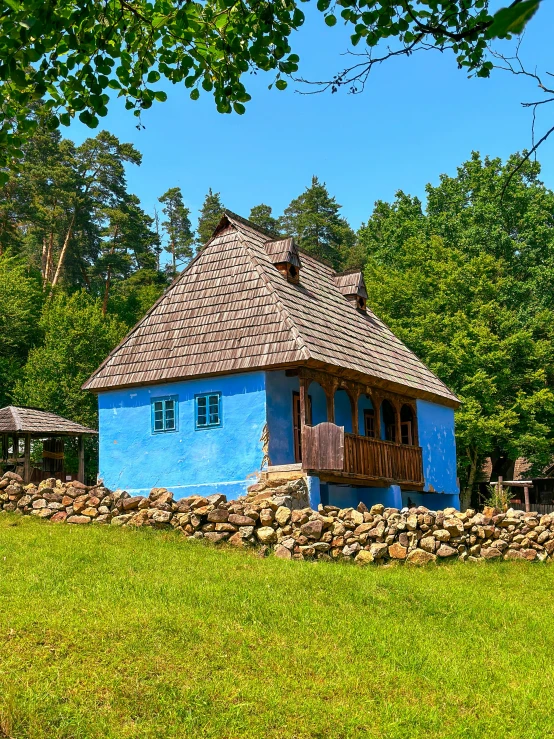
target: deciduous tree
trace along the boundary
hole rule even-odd
[[[42,305],[42,294],[39,274],[30,269],[23,258],[10,255],[6,253],[0,257],[0,408],[11,402],[13,387],[26,361],[29,349],[40,340],[41,334],[39,323]]]
[[[34,0],[8,0],[0,16],[0,168],[19,156],[21,145],[34,124],[31,113],[34,100],[47,95],[53,113],[50,126],[68,125],[74,115],[91,128],[97,126],[101,117],[107,115],[111,90],[126,99],[126,107],[137,115],[168,96],[158,85],[162,77],[173,83],[183,83],[195,101],[202,91],[213,94],[218,111],[243,113],[250,97],[242,81],[243,75],[258,70],[272,72],[276,89],[286,89],[285,77],[298,71],[299,56],[291,52],[290,37],[304,23],[304,14],[295,0],[279,3],[256,0],[232,3],[221,0],[182,3],[178,0],[115,0],[109,3],[75,0],[52,4]],[[430,0],[364,2],[320,0],[316,3],[328,26],[335,26],[338,14],[352,29],[351,44],[362,44],[366,51],[353,65],[326,82],[333,89],[345,84],[351,89],[364,84],[373,65],[393,56],[409,56],[418,49],[452,49],[458,65],[480,76],[488,76],[493,66],[486,53],[488,39],[520,32],[539,5],[541,0],[517,0],[492,16],[488,0]],[[382,53],[375,51],[379,44],[387,44]]]
[[[554,194],[539,181],[539,165],[525,161],[506,199],[498,196],[518,157],[506,162],[474,156],[458,169],[456,177],[443,176],[438,187],[428,186],[426,212],[418,201],[399,192],[393,204],[378,203],[368,223],[360,230],[359,239],[367,255],[366,279],[370,306],[459,396],[463,403],[456,416],[460,471],[466,502],[474,486],[484,457],[505,461],[506,468],[519,456],[526,456],[538,472],[554,455],[554,222]]]

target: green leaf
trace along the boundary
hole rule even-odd
[[[198,88],[194,88],[191,92],[190,94],[190,98],[193,100],[198,100],[200,95]]]
[[[325,16],[325,22],[328,26],[332,27],[333,26],[337,23],[337,19],[334,15],[330,14],[330,15]]]
[[[281,90],[285,90],[287,87],[288,82],[282,79],[278,79],[280,80],[277,80],[275,84],[276,84],[277,89]]]
[[[526,24],[531,19],[538,9],[541,0],[520,0],[508,7],[500,9],[493,17],[493,23],[489,28],[487,34],[488,38],[504,38],[513,33],[518,35],[523,31]]]
[[[240,103],[236,102],[232,105],[234,109],[237,114],[242,115],[245,113],[246,109],[244,105]]]
[[[155,91],[154,94],[154,99],[160,102],[165,102],[167,99],[167,94],[163,91]]]

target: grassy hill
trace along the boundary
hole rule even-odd
[[[554,566],[525,563],[454,564],[424,569],[396,566],[380,568],[260,559],[250,553],[217,549],[173,535],[154,531],[56,525],[3,515],[0,519],[0,733],[15,739],[177,738],[352,739],[360,737],[467,739],[491,737],[541,739],[554,733],[554,598]]]

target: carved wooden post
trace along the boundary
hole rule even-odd
[[[334,423],[335,421],[334,400],[335,388],[336,386],[334,382],[326,381],[323,387],[325,393],[326,399],[327,422]]]
[[[19,458],[19,438],[17,434],[13,434],[12,440],[13,442],[13,449],[12,447],[13,454],[13,458],[17,467],[17,462]]]
[[[525,511],[530,513],[529,486],[524,486],[524,491]]]
[[[358,386],[354,386],[351,396],[349,393],[349,395],[352,407],[352,431],[355,435],[359,435],[359,419],[358,402],[361,390]]]
[[[410,407],[412,408],[412,444],[415,446],[419,446],[418,424],[417,411],[417,403]]]
[[[332,388],[325,388],[327,418],[327,422],[334,423],[335,418],[334,409],[334,393]]]
[[[31,462],[30,458],[31,450],[31,437],[28,432],[25,436],[24,461],[24,472],[23,477],[26,484],[30,483],[31,473]]]
[[[401,417],[400,404],[397,402],[394,403],[395,419],[395,436],[394,441],[397,443],[401,443],[402,439],[401,430]]]
[[[84,447],[84,438],[82,434],[78,438],[78,471],[77,478],[79,482],[84,483],[85,481]]]

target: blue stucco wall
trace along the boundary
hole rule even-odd
[[[417,400],[417,417],[419,444],[422,448],[424,480],[425,480],[424,490],[430,492],[458,495],[459,491],[457,480],[455,433],[454,422],[454,409],[422,400]]]
[[[299,377],[287,377],[284,371],[265,372],[265,382],[267,393],[267,418],[269,437],[269,456],[272,465],[294,464],[293,421],[292,414],[293,410],[292,403],[293,391],[299,392]]]
[[[308,474],[307,478],[308,494],[310,507],[314,510],[318,510],[318,507],[322,501],[321,496],[321,485],[319,477],[315,476],[309,476]]]
[[[260,439],[266,420],[265,372],[258,372],[207,378],[167,384],[106,392],[99,395],[100,477],[110,489],[123,488],[132,493],[146,493],[153,487],[163,486],[175,493],[176,498],[196,494],[206,495],[219,491],[232,498],[244,493],[254,474],[259,470],[263,455]],[[195,393],[221,392],[222,398],[222,425],[218,428],[195,430],[194,403]],[[151,401],[155,396],[178,395],[178,431],[153,434],[151,427]]]
[[[459,494],[437,494],[431,493],[409,492],[403,491],[402,496],[403,506],[410,507],[424,506],[431,510],[444,510],[445,508],[452,507],[459,509]]]
[[[369,508],[373,505],[378,504],[382,504],[388,507],[402,508],[402,495],[399,486],[393,485],[386,488],[368,487],[363,487],[325,483],[321,483],[320,488],[320,495],[322,504],[327,505],[327,504],[337,506],[341,508],[356,508],[361,501]]]
[[[309,384],[308,394],[311,399],[312,413],[312,424],[314,426],[327,421],[327,409],[325,392],[319,383],[313,382]]]
[[[334,400],[335,424],[339,426],[343,426],[346,433],[352,433],[352,409],[351,402],[348,395],[345,390],[340,389],[335,392]]]

